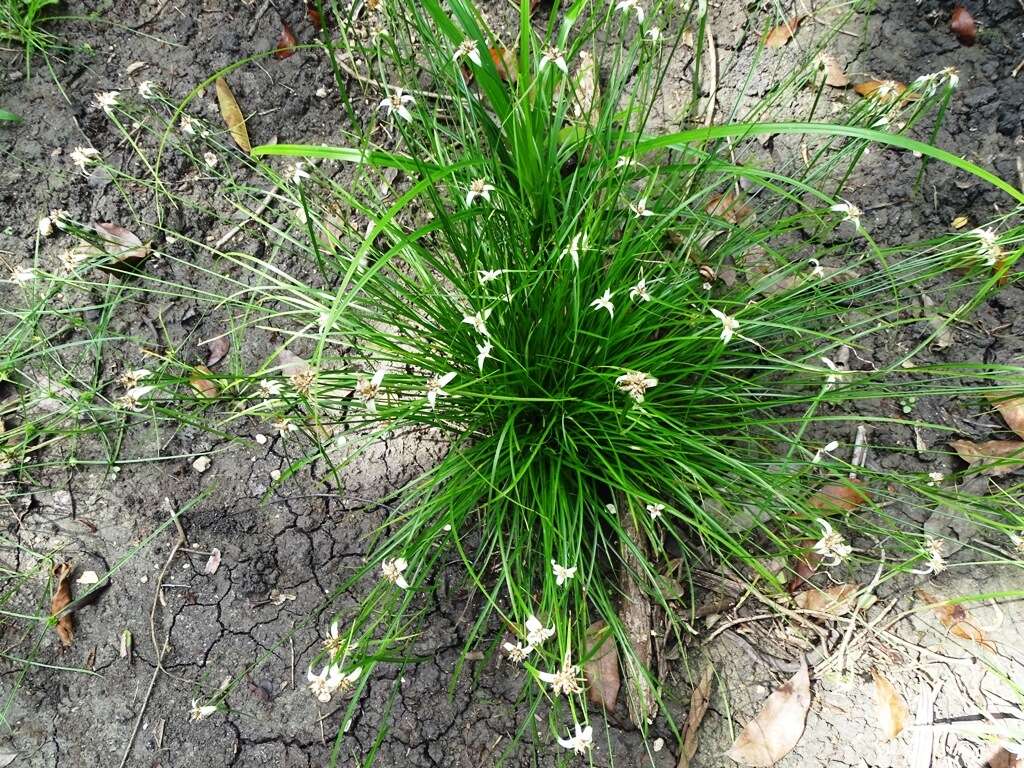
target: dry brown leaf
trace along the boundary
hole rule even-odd
[[[817,62],[818,70],[824,75],[825,83],[830,86],[840,88],[844,88],[850,84],[850,78],[846,75],[844,70],[835,57],[825,52],[818,53]]]
[[[518,75],[518,60],[516,51],[498,47],[493,47],[488,49],[493,63],[499,76],[503,81],[510,82],[516,82]]]
[[[213,548],[210,553],[209,557],[204,569],[204,574],[211,575],[216,574],[221,562],[221,551],[217,548]]]
[[[306,360],[287,349],[283,349],[279,355],[280,368],[282,375],[289,377],[300,376],[309,372],[313,369]]]
[[[795,15],[786,22],[772,29],[766,36],[764,41],[767,48],[779,48],[785,46],[796,33],[804,17],[800,15]]]
[[[874,682],[879,726],[886,741],[893,739],[904,729],[909,714],[909,710],[903,698],[888,680],[872,668],[871,673]]]
[[[114,257],[110,267],[133,268],[139,265],[148,256],[149,248],[137,235],[122,226],[107,222],[91,223],[91,227],[101,238],[101,245],[102,253]]]
[[[958,230],[962,229],[967,226],[970,222],[969,217],[962,215],[956,217],[952,220],[951,225],[953,229]]]
[[[794,601],[797,607],[803,610],[837,617],[847,614],[852,609],[859,585],[855,584],[841,584],[822,590],[814,588],[797,593],[794,597]]]
[[[294,54],[297,41],[293,31],[287,23],[282,23],[282,28],[276,43],[274,51],[274,57],[279,60],[287,58]]]
[[[711,690],[714,678],[714,668],[713,664],[708,664],[692,694],[682,741],[677,768],[688,768],[697,750],[697,733],[702,723],[710,703]]]
[[[709,199],[705,209],[708,214],[722,218],[733,224],[739,224],[752,215],[752,209],[743,202],[742,195],[736,194],[731,190],[724,193],[712,195]]]
[[[594,704],[610,712],[615,710],[617,697],[620,687],[620,671],[616,643],[611,632],[606,631],[607,624],[603,621],[597,621],[590,626],[587,631],[588,652],[589,658],[584,664],[583,670],[587,685],[588,698]]]
[[[198,365],[195,369],[196,373],[190,379],[190,384],[192,388],[200,397],[210,399],[217,397],[219,391],[217,385],[209,379],[205,378],[202,374],[211,374],[210,369],[204,365]]]
[[[211,368],[224,359],[230,349],[230,343],[228,337],[224,335],[215,338],[209,342],[209,354],[206,363],[207,368]]]
[[[854,91],[865,98],[876,98],[886,103],[894,101],[902,97],[906,102],[920,99],[919,94],[908,94],[906,85],[898,81],[890,80],[869,80],[853,85]]]
[[[313,27],[318,31],[322,30],[322,18],[320,12],[315,8],[307,4],[307,18]]]
[[[1022,438],[1024,438],[1024,396],[1014,397],[1016,398],[997,400],[996,407],[1012,431]]]
[[[953,10],[950,21],[950,29],[954,33],[961,44],[965,46],[973,46],[975,42],[977,33],[977,26],[973,17],[967,9],[962,5],[956,5]]]
[[[1013,473],[1024,466],[1024,441],[1007,441],[993,440],[977,443],[967,440],[956,440],[949,443],[963,460],[973,467],[977,466],[982,473],[997,476]],[[1010,457],[1020,460],[1009,462],[1004,460]]]
[[[215,84],[219,109],[224,122],[236,144],[248,154],[252,151],[244,117],[234,96],[226,80],[222,77],[218,77]]]
[[[922,601],[929,605],[940,622],[948,629],[950,634],[956,637],[974,642],[995,653],[995,646],[974,623],[967,609],[961,604],[954,604],[942,597],[921,589],[914,592]]]
[[[984,768],[1024,768],[1024,761],[1015,754],[1010,752],[1005,747],[998,747],[996,751],[989,757],[985,764]]]
[[[820,511],[834,513],[852,511],[870,499],[864,490],[857,487],[859,481],[851,479],[848,483],[840,484],[826,484],[807,501],[809,506]]]
[[[791,751],[799,741],[804,731],[807,713],[810,705],[810,680],[806,659],[802,657],[800,670],[788,681],[770,695],[760,713],[744,728],[726,754],[731,759],[745,766],[771,766]]]
[[[51,602],[51,616],[55,616],[66,608],[72,601],[70,575],[72,571],[72,563],[64,562],[54,566],[53,575],[56,580],[55,590]],[[69,612],[61,616],[55,624],[55,630],[62,644],[66,647],[72,645],[74,634],[74,627],[71,613]]]

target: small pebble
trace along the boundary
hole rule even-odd
[[[655,739],[652,744],[652,748],[654,752],[660,752],[664,745],[664,739],[659,737],[660,738]]]
[[[325,86],[320,86],[315,92],[316,96],[321,99],[326,98],[327,94],[327,90]]]
[[[147,575],[143,575],[139,580],[141,584],[145,584],[148,583],[148,577]]]
[[[280,479],[281,475],[280,471],[275,469],[270,472],[270,478],[275,482]]]
[[[204,455],[197,458],[192,464],[193,469],[199,473],[203,473],[208,470],[211,464],[211,460],[208,456]]]
[[[260,445],[264,445],[268,442],[268,438],[262,434],[256,434],[254,437],[255,442]]]

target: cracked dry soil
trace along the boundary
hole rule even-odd
[[[76,640],[66,651],[48,634],[36,650],[39,668],[0,662],[0,686],[5,698],[16,689],[0,731],[0,746],[17,754],[13,766],[118,766],[131,734],[166,635],[169,649],[126,762],[132,766],[326,766],[344,708],[318,709],[303,684],[306,665],[319,644],[330,613],[317,614],[326,594],[365,556],[365,541],[386,513],[367,501],[400,484],[444,449],[424,439],[396,438],[333,487],[316,464],[268,495],[272,472],[288,465],[290,446],[264,428],[268,441],[222,441],[189,426],[166,435],[132,431],[126,455],[161,455],[160,462],[126,463],[116,472],[88,463],[103,456],[95,444],[57,444],[34,478],[40,489],[28,495],[3,485],[5,534],[25,548],[61,551],[81,569],[117,569],[110,587],[76,613]],[[0,191],[7,227],[0,235],[0,255],[14,266],[32,252],[37,216],[58,205],[85,221],[125,221],[130,214],[112,185],[80,178],[65,159],[71,147],[87,142],[116,156],[118,137],[89,105],[93,93],[153,79],[178,96],[222,66],[274,45],[281,16],[261,4],[130,2],[68,2],[67,15],[100,14],[98,24],[69,19],[54,29],[72,47],[54,62],[66,100],[42,66],[27,74],[17,52],[0,52],[5,68],[0,104],[26,118],[22,126],[0,132]],[[412,666],[380,666],[352,719],[338,764],[359,766],[384,726],[376,765],[426,768],[492,766],[527,717],[518,699],[520,680],[497,658],[472,661],[448,694],[450,679],[478,603],[453,574],[441,573],[414,650],[424,660]],[[849,74],[906,80],[948,65],[960,67],[963,84],[935,141],[1014,181],[1024,146],[1024,78],[1010,75],[1023,54],[1024,12],[1016,0],[978,0],[971,7],[982,28],[977,45],[966,49],[948,32],[946,1],[883,1],[832,45]],[[853,676],[816,678],[806,735],[780,766],[907,766],[910,734],[886,743],[877,734],[868,667],[882,667],[912,706],[923,683],[939,684],[936,718],[1013,710],[1015,699],[1000,677],[944,634],[927,613],[895,622],[888,639],[864,646]],[[684,661],[675,653],[665,660],[669,711],[684,720],[690,688],[707,662],[720,673],[693,766],[724,766],[724,750],[805,648],[799,634],[780,622],[756,634],[744,625],[702,644],[700,622]],[[866,224],[883,240],[942,232],[956,215],[982,222],[1002,204],[998,195],[933,165],[926,172],[924,201],[911,193],[919,162],[901,153],[881,149],[871,153],[847,194],[863,202]],[[322,58],[305,53],[240,69],[233,83],[239,99],[264,106],[248,122],[255,136],[331,142],[341,117],[336,100],[313,95],[330,77]],[[953,348],[935,354],[1009,363],[1024,354],[1024,292],[1012,283],[956,329]],[[721,73],[720,107],[759,94],[759,78],[739,90],[761,27],[744,2],[711,3]],[[665,745],[650,753],[618,708],[608,723],[596,716],[594,765],[675,767],[676,743],[662,716],[650,735]],[[206,338],[218,321],[170,300],[115,319],[115,330],[126,338],[142,337],[159,321],[176,340]],[[1019,600],[971,609],[999,650],[1009,679],[1022,680]],[[992,566],[952,567],[927,587],[951,595],[1021,589],[1020,571]],[[956,425],[966,436],[983,439],[998,426],[967,402],[921,402],[921,418]],[[989,747],[947,734],[934,738],[932,766],[982,766]],[[187,721],[192,700],[252,666],[224,712],[197,724]],[[509,766],[554,766],[566,759],[539,721],[541,735],[506,754]],[[150,630],[154,588],[176,536],[166,514],[208,490],[209,494],[181,518],[189,539],[171,563]],[[883,360],[928,333],[921,323],[873,340],[861,354]],[[876,468],[940,469],[907,451],[870,453]],[[877,596],[906,610],[917,579],[884,584]],[[302,40],[313,34],[298,4],[278,9]],[[914,435],[896,428],[874,436],[880,445],[914,446]],[[37,610],[44,583],[37,577],[14,609]],[[196,237],[210,236],[213,222],[198,217],[176,223]],[[683,71],[670,81],[661,119],[671,125],[671,89],[688,89]],[[4,548],[0,558],[15,574],[27,565],[22,550]],[[3,647],[21,652],[17,625],[3,620]],[[138,351],[114,346],[106,363],[114,371]],[[864,403],[863,414],[899,414],[896,403]],[[212,467],[201,475],[191,468],[191,456],[211,451]],[[773,159],[793,154],[797,148],[782,142],[765,147]],[[135,640],[130,659],[120,656],[121,633],[127,628]],[[203,572],[211,548],[223,552],[216,574]],[[196,104],[215,123],[216,105],[209,93]],[[966,543],[979,532],[963,527],[952,532]],[[130,78],[124,71],[137,60],[148,66]],[[334,605],[359,600],[359,588]],[[926,530],[930,520],[905,521]],[[942,285],[928,287],[938,300]]]

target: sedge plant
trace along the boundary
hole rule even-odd
[[[894,511],[904,506],[955,509],[1011,536],[1020,530],[1019,484],[982,501],[964,501],[949,476],[875,470],[852,456],[858,425],[884,430],[926,426],[912,414],[871,411],[871,402],[1019,392],[1019,368],[927,360],[933,340],[1010,278],[1024,241],[1019,215],[1024,194],[984,169],[914,138],[954,97],[956,72],[926,74],[906,88],[889,83],[826,122],[773,120],[788,93],[824,87],[813,65],[782,72],[773,93],[719,125],[706,118],[697,81],[680,129],[654,120],[669,64],[691,31],[698,74],[707,21],[705,3],[558,2],[545,22],[521,1],[513,30],[495,30],[470,0],[367,7],[369,19],[336,13],[342,34],[323,49],[362,93],[366,119],[341,146],[266,145],[245,159],[230,154],[225,137],[160,96],[109,104],[121,123],[153,111],[168,119],[136,183],[185,203],[156,178],[163,157],[180,152],[211,172],[267,247],[258,257],[175,233],[176,241],[220,259],[215,266],[163,252],[199,279],[183,285],[142,271],[126,277],[127,292],[197,298],[233,318],[232,340],[275,339],[271,353],[219,375],[171,355],[112,384],[105,402],[127,420],[206,423],[225,433],[245,419],[267,422],[281,440],[310,445],[280,481],[323,459],[339,482],[385,438],[427,436],[446,446],[437,462],[386,500],[387,517],[369,545],[367,564],[337,586],[340,595],[373,576],[376,583],[356,607],[337,614],[322,653],[309,665],[308,686],[321,702],[350,692],[349,719],[376,664],[405,659],[436,577],[453,556],[484,599],[465,646],[502,654],[519,669],[533,710],[546,700],[552,736],[567,750],[586,755],[594,743],[582,666],[608,637],[624,662],[630,713],[645,728],[662,700],[633,611],[639,602],[657,606],[679,632],[686,620],[673,601],[690,590],[689,568],[710,562],[779,593],[792,574],[775,563],[813,553],[835,569],[875,560],[884,541],[891,572],[945,568],[941,544],[925,539]],[[1009,212],[985,227],[907,244],[876,239],[844,186],[872,144],[912,153],[975,176],[1008,196]],[[807,136],[810,158],[770,167],[759,154],[759,137]],[[98,264],[118,266],[117,251],[100,247],[86,223],[67,224],[95,247],[63,280],[87,281]],[[899,352],[860,363],[879,336],[904,339]],[[929,285],[942,285],[944,305],[922,315],[917,295]],[[866,439],[872,451],[906,450]],[[210,708],[227,701],[229,689],[216,693]]]

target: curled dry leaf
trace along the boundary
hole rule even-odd
[[[967,440],[956,440],[949,443],[959,456],[973,468],[978,468],[982,473],[995,476],[1010,474],[1024,467],[1024,441],[1007,441],[993,440],[977,443]],[[1013,461],[1006,461],[1012,457]]]
[[[796,33],[803,19],[802,15],[795,15],[784,23],[772,29],[765,37],[764,41],[767,48],[779,48],[785,46]]]
[[[808,505],[813,508],[828,513],[848,512],[857,508],[869,500],[867,493],[859,487],[860,481],[851,479],[848,483],[840,484],[826,484],[808,500]]]
[[[794,602],[798,608],[815,613],[835,617],[843,616],[851,611],[859,588],[858,584],[839,584],[823,590],[813,588],[800,592],[794,596]]]
[[[516,51],[500,47],[493,47],[488,49],[490,56],[500,78],[506,82],[516,82],[518,75],[518,59]]]
[[[965,46],[973,46],[976,40],[977,30],[977,26],[973,17],[964,5],[956,5],[953,9],[950,21],[950,29],[954,33],[961,44]]]
[[[230,343],[226,334],[212,339],[209,343],[209,353],[206,362],[206,367],[211,368],[224,359],[230,349]]]
[[[1000,399],[996,401],[996,407],[1012,431],[1022,438],[1024,438],[1024,396],[1020,396],[1008,399]]]
[[[66,562],[54,566],[53,575],[56,580],[55,590],[51,602],[51,616],[55,616],[65,609],[72,601],[70,577],[72,570],[72,563]],[[55,624],[55,630],[62,644],[66,647],[72,645],[74,633],[73,621],[70,611],[61,616]]]
[[[221,551],[217,548],[213,548],[210,553],[209,557],[204,569],[204,573],[208,575],[212,575],[216,573],[221,563]]]
[[[244,118],[236,99],[227,82],[223,77],[218,77],[215,83],[219,110],[227,128],[236,144],[247,154],[251,152],[251,146]]]
[[[297,40],[291,28],[287,23],[283,23],[282,28],[276,43],[274,51],[274,58],[279,60],[287,58],[294,54],[294,50]]]
[[[794,748],[804,732],[807,713],[810,705],[810,683],[809,672],[805,658],[801,658],[801,669],[786,683],[771,694],[760,713],[744,728],[726,754],[735,761],[746,766],[772,766]]]
[[[319,11],[311,5],[307,4],[306,11],[307,18],[314,28],[319,31],[322,30],[323,25],[321,15]]]
[[[711,215],[720,217],[733,224],[739,224],[752,215],[753,209],[744,203],[742,195],[730,190],[724,193],[714,195],[709,198],[705,208],[706,212]]]
[[[714,668],[713,664],[708,664],[692,694],[682,741],[677,768],[688,768],[697,750],[697,734],[702,723],[710,703],[711,692],[714,679]]]
[[[312,369],[310,365],[306,360],[290,351],[284,348],[279,355],[280,369],[282,374],[289,377],[301,375],[310,372]]]
[[[143,243],[139,237],[127,229],[119,225],[106,222],[91,223],[91,227],[101,238],[100,246],[102,253],[112,257],[111,267],[135,268],[148,256],[149,247]]]
[[[208,367],[204,365],[198,365],[195,369],[196,373],[190,377],[190,384],[192,388],[200,397],[210,399],[217,397],[219,391],[217,385],[212,381],[204,376],[212,373]]]
[[[838,88],[844,88],[850,84],[850,79],[845,73],[844,69],[833,55],[825,52],[819,52],[816,63],[819,72],[824,76],[824,80],[827,85]]]
[[[879,727],[886,741],[893,739],[904,729],[909,713],[908,708],[903,698],[896,690],[891,682],[872,668],[871,673],[874,683]]]
[[[597,621],[587,629],[588,654],[589,658],[584,664],[583,672],[586,680],[588,697],[592,703],[610,712],[615,710],[617,697],[620,687],[620,679],[619,664],[616,644],[612,633],[607,631],[607,624],[603,621]]]
[[[935,615],[953,636],[974,642],[995,653],[995,647],[973,621],[967,609],[961,604],[954,604],[942,597],[921,589],[914,591],[920,599],[931,607]]]

